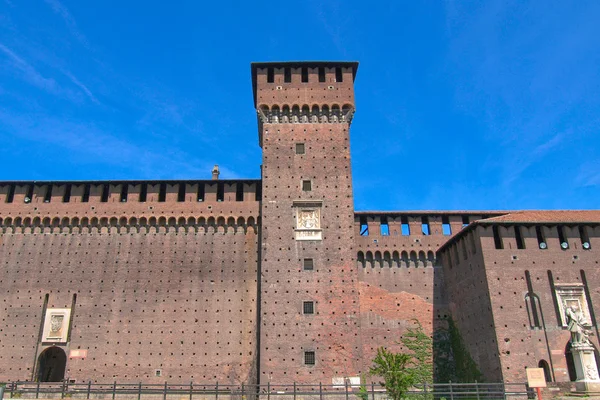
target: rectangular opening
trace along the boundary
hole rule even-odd
[[[561,249],[565,250],[569,248],[569,246],[567,238],[564,231],[564,227],[560,225],[558,226],[557,227],[558,235],[561,248]]]
[[[380,217],[380,234],[383,236],[389,236],[389,225],[387,217]]]
[[[422,216],[421,219],[422,231],[423,235],[425,235],[427,236],[431,234],[430,232],[430,228],[429,221],[427,216]]]
[[[310,180],[303,180],[302,183],[302,190],[305,191],[311,191],[312,189],[312,184]]]
[[[267,83],[274,83],[274,68],[270,67],[268,68],[267,69]]]
[[[540,249],[545,249],[547,248],[547,244],[544,236],[542,227],[540,226],[536,226],[536,234],[538,242],[538,245]]]
[[[306,314],[314,314],[314,302],[312,301],[304,301],[303,304],[303,313]]]
[[[465,215],[463,215],[462,218],[462,226],[463,228],[469,225],[469,216]]]
[[[342,69],[341,67],[336,67],[335,70],[335,81],[338,82],[343,82],[343,78]]]
[[[224,183],[220,182],[217,185],[217,201],[220,202],[224,201]]]
[[[243,183],[237,183],[236,186],[236,201],[238,201],[239,202],[244,200],[244,194],[243,187]]]
[[[146,202],[147,198],[147,183],[142,183],[141,185],[139,199],[140,202]]]
[[[81,202],[89,202],[89,200],[91,188],[90,184],[85,184],[84,187],[83,196],[82,194]]]
[[[326,78],[325,69],[324,67],[320,67],[319,66],[318,71],[319,82],[326,82]]]
[[[296,154],[300,155],[305,154],[305,147],[304,143],[296,143],[295,148]]]
[[[592,249],[591,248],[591,244],[586,226],[580,225],[578,228],[582,245],[582,247],[586,250]]]
[[[503,249],[503,243],[501,235],[500,235],[498,226],[493,226],[492,230],[493,232],[494,242],[496,250],[497,249]]]
[[[52,187],[54,187],[50,184],[46,186],[46,191],[44,197],[44,203],[48,203],[51,201],[52,195]]]
[[[359,221],[360,223],[360,236],[369,236],[369,230],[368,226],[367,217],[363,216],[361,216]]]
[[[30,203],[32,200],[33,199],[34,185],[29,185],[27,188],[27,189],[24,201],[26,203]]]
[[[104,184],[102,189],[101,198],[101,202],[108,202],[109,192],[109,186],[108,184]]]
[[[166,200],[166,183],[161,183],[159,187],[159,194],[158,201],[161,202],[165,202]]]
[[[127,202],[128,198],[128,186],[130,186],[126,183],[124,183],[121,185],[120,202]]]
[[[255,189],[255,201],[261,201],[262,197],[262,185],[260,184],[256,184],[254,185]]]
[[[291,81],[291,68],[289,67],[285,67],[284,70],[284,82],[286,83],[290,83]]]
[[[307,83],[308,81],[308,68],[306,67],[302,67],[301,70],[301,82],[303,83]]]
[[[514,229],[515,233],[515,237],[517,246],[517,249],[525,249],[525,243],[523,239],[520,226],[515,226]]]
[[[406,216],[402,216],[401,219],[401,234],[404,236],[409,236],[410,234],[410,226],[408,222],[408,218]]]
[[[303,261],[303,269],[306,270],[313,270],[314,268],[314,260],[311,258],[304,258]]]
[[[178,189],[178,194],[177,201],[179,202],[183,202],[185,201],[186,191],[186,184],[184,183],[180,183]]]
[[[72,188],[71,184],[66,184],[64,193],[62,201],[65,203],[71,202],[70,201]]]
[[[198,184],[197,195],[197,201],[199,202],[203,202],[205,199],[205,185],[204,183],[200,183]]]
[[[313,351],[305,351],[304,354],[304,361],[305,365],[315,365],[315,352]]]
[[[442,234],[448,236],[452,234],[451,226],[449,221],[449,217],[447,216],[442,216]]]
[[[6,203],[12,203],[14,199],[15,190],[15,186],[14,184],[10,184],[8,190],[7,196],[6,199]]]

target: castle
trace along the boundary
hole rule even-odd
[[[258,141],[263,153],[261,180],[221,180],[216,167],[211,180],[151,181],[0,181],[0,317],[0,380],[157,382],[284,383],[337,383],[363,375],[380,345],[403,351],[400,337],[418,320],[435,341],[450,343],[435,350],[436,376],[443,376],[442,365],[466,359],[472,374],[487,381],[524,382],[526,367],[543,367],[548,382],[576,381],[578,371],[572,356],[572,327],[567,310],[579,311],[589,349],[598,347],[598,327],[593,304],[600,304],[599,280],[600,211],[429,211],[355,212],[353,202],[349,131],[354,113],[354,82],[358,66],[356,62],[277,62],[251,64],[252,84],[258,120]],[[586,365],[592,374],[597,366]]]

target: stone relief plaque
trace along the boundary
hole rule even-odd
[[[297,201],[293,203],[296,214],[296,223],[295,236],[296,240],[322,240],[322,233],[320,221],[321,213],[321,202],[303,202]]]
[[[564,285],[556,286],[556,293],[563,327],[567,327],[569,325],[568,316],[568,310],[572,310],[581,314],[580,318],[586,321],[590,321],[586,298],[583,286],[580,284],[570,284],[568,285]]]
[[[71,310],[69,309],[47,308],[44,323],[43,336],[42,341],[47,342],[54,342],[63,343],[67,341],[69,327],[70,315]]]

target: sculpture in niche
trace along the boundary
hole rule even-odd
[[[564,305],[566,321],[567,321],[567,328],[571,333],[571,344],[574,345],[590,344],[589,337],[592,333],[591,328],[577,303],[572,302],[570,305],[565,303]]]

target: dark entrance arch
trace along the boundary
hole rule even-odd
[[[538,367],[543,369],[546,382],[552,382],[552,376],[550,371],[550,367],[547,361],[543,360],[540,360],[538,364]]]
[[[65,351],[59,347],[53,346],[43,351],[38,358],[37,373],[37,380],[40,382],[59,382],[63,380],[65,372],[67,359]]]

